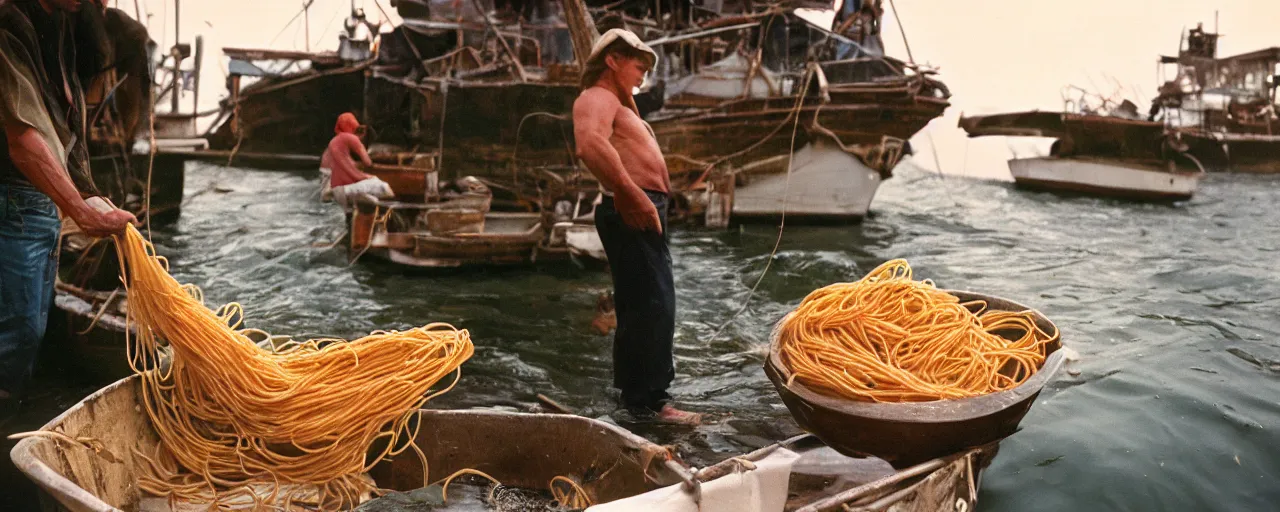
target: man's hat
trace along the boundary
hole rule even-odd
[[[629,46],[646,53],[650,56],[650,68],[656,67],[658,60],[658,55],[654,50],[639,39],[639,37],[630,31],[618,28],[608,30],[594,44],[590,55],[587,60],[588,66],[593,62],[604,57],[604,50],[616,41],[620,39],[626,42]]]

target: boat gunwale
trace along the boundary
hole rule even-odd
[[[1197,170],[1193,171],[1178,169],[1171,170],[1165,166],[1157,165],[1142,160],[1083,155],[1071,155],[1069,156],[1050,156],[1015,158],[1008,160],[1008,164],[1017,161],[1077,161],[1085,163],[1110,166],[1128,170],[1141,171],[1165,174],[1186,178],[1198,179],[1206,173]]]
[[[54,469],[35,453],[35,448],[45,443],[55,443],[55,450],[62,449],[54,440],[38,437],[29,437],[20,440],[10,452],[10,457],[16,467],[62,506],[75,511],[114,512],[121,510],[107,503]],[[420,418],[424,415],[461,418],[475,417],[496,418],[506,417],[521,418],[556,418],[562,421],[568,421],[583,428],[597,429],[618,439],[620,449],[643,450],[659,445],[620,426],[588,417],[571,414],[510,412],[479,409],[442,409],[418,408]],[[42,426],[39,431],[54,431],[71,417],[78,414],[89,405],[110,394],[123,392],[118,388],[127,387],[137,394],[141,379],[139,375],[135,374],[116,381],[90,394]],[[693,473],[677,464],[663,463],[658,471],[668,471],[668,478],[674,477],[676,481],[665,485],[687,481],[693,478]],[[146,414],[135,410],[133,414]],[[147,426],[152,423],[148,417]]]
[[[75,510],[110,511],[120,510],[108,504],[56,471],[35,454],[34,448],[40,444],[53,441],[36,437],[28,437],[19,441],[10,452],[10,458],[14,465],[32,481],[51,495],[61,504]],[[132,385],[134,380],[140,379],[137,375],[132,375],[108,385],[90,394],[39,428],[38,431],[53,431],[66,420],[86,407],[89,403],[97,401],[118,388]],[[63,501],[63,497],[75,501],[71,505]]]

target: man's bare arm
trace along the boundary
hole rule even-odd
[[[65,214],[71,217],[84,232],[92,236],[104,236],[122,231],[126,225],[137,220],[133,215],[118,209],[105,214],[97,211],[84,200],[69,176],[36,129],[21,123],[7,123],[4,127],[10,157],[21,173],[40,191],[48,195]]]
[[[372,166],[372,161],[363,143],[358,136],[352,134],[349,141],[351,147],[356,154],[356,155],[365,166]]]
[[[362,141],[360,141],[359,137],[353,134],[345,134],[344,137],[349,152],[355,154],[359,161],[366,169],[372,166],[373,164]],[[359,165],[356,166],[356,173],[360,175],[360,180],[368,179],[374,176],[361,171],[362,167]]]

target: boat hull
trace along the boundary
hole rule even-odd
[[[785,172],[756,176],[739,176],[734,186],[732,197],[731,218],[736,221],[746,221],[779,218],[785,213],[788,220],[820,222],[827,221],[855,221],[863,218],[868,212],[882,179],[881,173],[865,165],[855,156],[822,144],[808,145],[796,153],[791,164],[790,176]]]
[[[633,496],[682,479],[669,464],[642,464],[644,453],[664,453],[663,449],[619,427],[580,416],[469,411],[421,410],[417,443],[426,449],[433,481],[462,468],[481,468],[507,485],[541,490],[554,475],[580,475],[591,467],[601,471],[612,468],[608,476],[583,485],[601,502]],[[153,453],[160,441],[144,410],[140,379],[131,375],[89,396],[41,428],[98,440],[108,457],[89,449],[38,437],[22,439],[9,454],[15,465],[59,505],[60,510],[99,512],[113,510],[167,510],[165,499],[144,497],[136,484],[146,462],[131,452]],[[369,471],[381,488],[406,491],[422,487],[423,468],[416,457],[387,458]],[[525,442],[510,443],[513,435]],[[305,510],[296,505],[288,510]]]
[[[1102,196],[1151,201],[1177,201],[1192,198],[1202,173],[1194,172],[1171,172],[1156,167],[1137,165],[1114,161],[1048,157],[1009,160],[1010,171],[1018,187],[1028,189]]]
[[[366,64],[269,78],[245,88],[237,94],[233,92],[229,107],[234,108],[234,114],[225,121],[210,138],[211,149],[251,153],[284,154],[314,154],[326,147],[333,134],[333,125],[338,116],[345,112],[363,113]]]
[[[1280,173],[1280,135],[1207,133],[1203,132],[1183,132],[1183,138],[1190,147],[1190,152],[1203,162],[1207,170],[1232,172],[1266,174]]]
[[[656,120],[651,123],[664,154],[680,156],[711,163],[725,158],[731,165],[742,166],[779,155],[788,154],[792,146],[794,98],[781,98],[743,103],[732,109],[722,108],[697,115]],[[904,141],[911,138],[933,119],[941,115],[948,103],[931,98],[922,98],[914,103],[882,104],[830,104],[806,106],[801,109],[798,138],[794,146],[799,147],[810,141],[834,135],[845,146],[880,145],[886,136]]]
[[[388,232],[375,227],[370,215],[353,216],[353,249],[397,265],[420,268],[449,268],[469,266],[495,266],[532,264],[538,257],[539,249],[547,235],[538,213],[505,213],[458,210],[441,212],[449,215],[452,220],[431,231],[412,231]],[[377,231],[369,235],[365,243],[363,233]]]
[[[668,451],[626,430],[604,422],[574,415],[513,413],[479,410],[425,410],[419,411],[416,444],[424,449],[432,481],[463,468],[479,468],[511,487],[545,490],[548,481],[556,475],[598,475],[582,485],[602,510],[654,510],[654,500],[670,505],[657,510],[700,510],[682,486],[698,480],[703,504],[710,507],[764,494],[764,481],[787,498],[783,511],[809,507],[818,510],[839,509],[842,504],[863,505],[874,501],[875,510],[890,509],[905,512],[930,512],[959,506],[972,510],[983,470],[995,456],[995,447],[966,450],[897,472],[879,459],[844,457],[812,435],[801,436],[706,467],[695,475],[674,460],[660,460]],[[9,454],[16,467],[37,484],[52,509],[73,511],[168,510],[166,499],[143,496],[136,483],[146,462],[132,452],[153,453],[160,441],[143,408],[140,379],[132,375],[90,395],[41,428],[77,438],[91,438],[101,443],[102,453],[43,437],[22,438]],[[406,492],[423,486],[423,467],[416,457],[401,457],[383,460],[368,472],[380,488]],[[769,459],[793,451],[776,475],[754,474],[753,466],[770,467]],[[718,508],[748,512],[773,512],[780,508],[757,505]],[[296,504],[288,510],[306,510]]]

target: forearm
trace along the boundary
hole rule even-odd
[[[73,218],[81,218],[87,213],[91,213],[92,209],[84,200],[61,163],[35,129],[27,126],[16,127],[6,126],[5,131],[10,156],[16,167],[33,185],[36,189],[49,196],[62,211]]]
[[[620,156],[614,147],[606,140],[599,140],[594,137],[578,137],[579,155],[593,175],[610,191],[616,194],[642,194],[641,190],[626,171]]]

